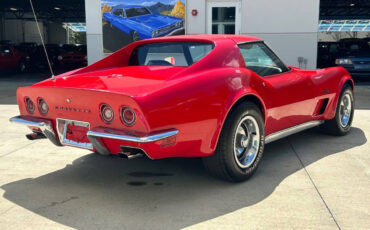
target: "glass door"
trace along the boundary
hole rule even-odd
[[[208,18],[207,27],[207,33],[212,34],[240,34],[240,4],[239,0],[234,2],[208,2],[207,9]]]

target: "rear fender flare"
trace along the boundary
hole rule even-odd
[[[233,109],[234,108],[240,103],[246,101],[251,101],[259,104],[256,105],[260,107],[265,125],[266,125],[266,107],[262,99],[256,91],[250,88],[247,89],[244,89],[236,93],[230,102],[226,107],[227,109],[221,114],[216,132],[215,132],[211,142],[210,148],[212,149],[212,152],[214,152],[217,146],[218,141],[223,127],[227,118]]]

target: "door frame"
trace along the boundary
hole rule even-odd
[[[240,34],[241,32],[241,2],[238,0],[233,0],[235,1],[220,2],[216,2],[208,1],[207,4],[207,11],[206,30],[207,34],[212,34],[212,8],[215,7],[235,7],[235,34]]]

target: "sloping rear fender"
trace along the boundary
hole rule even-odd
[[[265,121],[266,113],[266,107],[262,99],[259,95],[254,89],[250,88],[243,88],[235,93],[235,94],[232,98],[227,104],[225,108],[226,108],[220,116],[220,122],[212,139],[211,146],[210,146],[213,151],[216,149],[218,141],[226,120],[234,108],[236,108],[240,103],[248,101],[255,103],[261,110],[263,116],[263,120]]]

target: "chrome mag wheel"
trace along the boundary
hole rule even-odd
[[[253,164],[257,156],[260,144],[260,132],[258,124],[256,120],[253,116],[248,115],[244,117],[239,123],[236,130],[234,137],[234,156],[237,164],[242,168],[247,168]]]
[[[352,112],[352,101],[351,96],[349,93],[345,93],[342,97],[340,104],[339,113],[340,123],[342,127],[346,127],[348,124],[350,120]]]
[[[211,155],[203,158],[203,162],[208,172],[214,176],[222,179],[237,182],[245,181],[251,177],[257,169],[263,155],[264,145],[264,122],[262,113],[259,107],[253,102],[246,101],[239,104],[232,109],[225,122],[221,132],[215,152]]]

